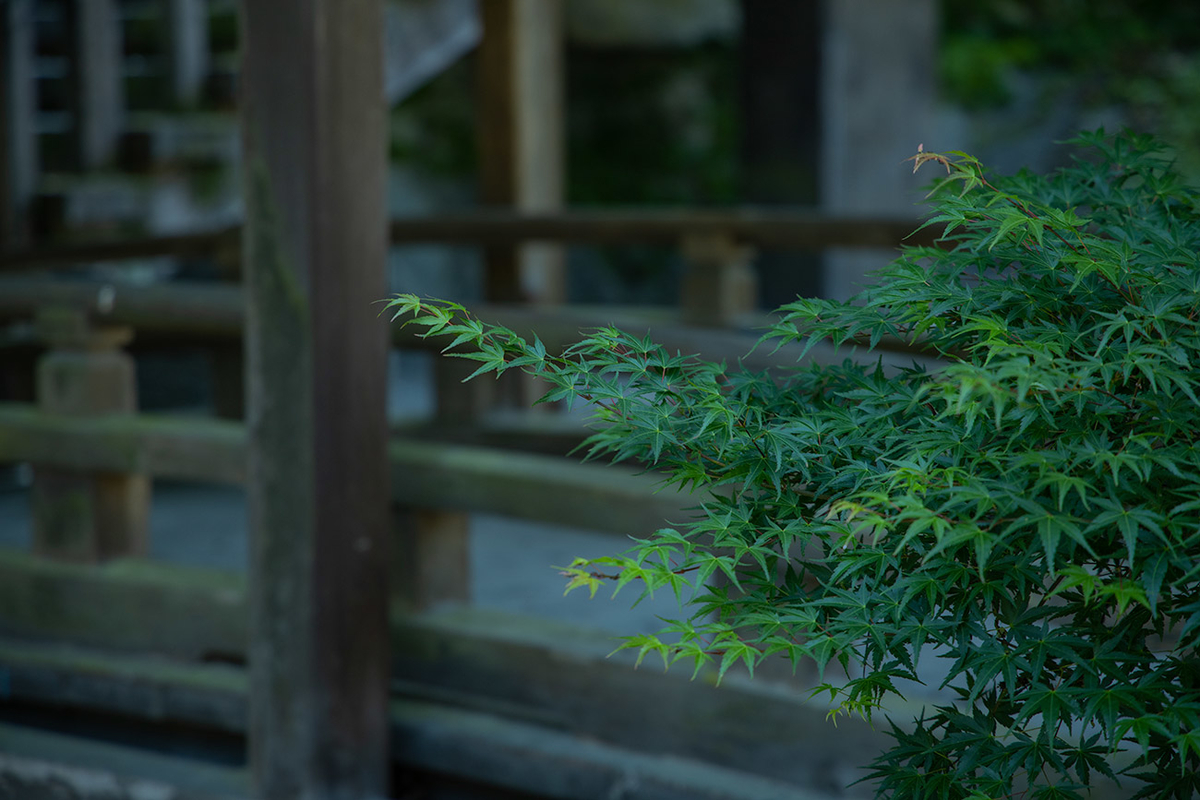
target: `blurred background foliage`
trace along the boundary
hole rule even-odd
[[[709,41],[693,47],[570,47],[567,56],[567,138],[566,201],[571,207],[703,205],[729,205],[739,203],[736,43]],[[477,131],[474,100],[475,58],[469,55],[395,108],[392,114],[391,152],[394,160],[440,181],[472,180],[478,168],[477,137],[487,131]],[[571,271],[587,284],[576,291],[594,300],[636,302],[674,295],[672,286],[681,265],[676,248],[627,246],[572,249],[587,267]]]
[[[1086,107],[1116,109],[1124,124],[1139,131],[1155,133],[1174,146],[1184,173],[1194,181],[1200,176],[1200,3],[1161,0],[942,0],[943,30],[940,57],[940,78],[943,101],[969,110],[1002,109],[1013,101],[1013,75],[1023,72],[1039,75],[1047,103],[1068,94]]]
[[[1130,95],[1130,86],[1151,78],[1168,80],[1176,76],[1179,60],[1194,56],[1200,41],[1200,4],[1169,0],[942,0],[943,34],[940,75],[945,99],[970,107],[1002,105],[1011,99],[1006,87],[1006,73],[1015,68],[1065,72],[1076,78],[1096,102],[1109,102]]]
[[[1158,135],[1176,150],[1179,170],[1189,182],[1200,183],[1200,2],[1173,0],[940,0],[941,30],[938,59],[940,94],[937,127],[926,146],[972,152],[997,171],[1010,172],[1024,166],[1043,172],[1062,165],[1066,150],[1054,144],[1085,129],[1126,127]],[[753,204],[742,158],[742,59],[746,50],[736,31],[685,44],[567,42],[567,203],[573,207]],[[392,110],[392,156],[399,166],[436,179],[470,186],[477,169],[477,132],[474,111],[475,60],[470,55]],[[585,258],[628,287],[661,276],[676,267],[668,250],[623,248],[595,250]],[[812,187],[797,183],[794,197],[779,200],[798,205],[812,203]]]
[[[941,0],[942,36],[938,65],[943,104],[969,114],[1002,111],[1016,100],[1018,76],[1033,76],[1042,105],[1054,105],[1066,96],[1085,109],[1108,109],[1130,127],[1162,136],[1177,148],[1188,176],[1200,176],[1200,2],[1157,0]],[[720,39],[688,47],[571,47],[568,52],[568,202],[578,205],[637,204],[725,204],[741,202],[739,168],[738,43]],[[393,110],[393,157],[442,178],[469,177],[477,167],[473,99],[474,61],[468,57]]]
[[[567,202],[574,205],[730,204],[738,201],[737,164],[736,49],[732,45],[714,42],[687,49],[632,49],[613,52],[606,49],[574,48],[568,53],[567,160]],[[391,149],[393,159],[443,179],[470,178],[478,169],[477,135],[474,97],[475,57],[467,56],[393,109]]]

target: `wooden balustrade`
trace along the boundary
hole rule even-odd
[[[237,376],[247,322],[247,293],[240,285],[170,283],[145,286],[23,275],[60,266],[163,256],[207,256],[230,264],[240,261],[242,231],[235,227],[217,232],[7,253],[0,265],[0,322],[40,318],[46,354],[41,406],[0,402],[0,461],[35,463],[40,509],[63,509],[72,497],[90,498],[71,519],[38,513],[37,555],[0,551],[0,666],[20,699],[142,719],[148,702],[159,719],[248,735],[247,671],[197,661],[246,661],[248,590],[241,577],[159,565],[142,560],[149,481],[162,478],[244,485],[247,481],[248,434],[236,402],[222,402],[224,419],[183,419],[132,413],[129,358],[118,350],[135,330],[140,341],[203,341],[214,351],[214,370]],[[538,794],[585,771],[605,797],[633,773],[642,787],[629,796],[742,800],[764,796],[806,800],[804,786],[820,783],[805,764],[772,755],[757,734],[765,714],[797,741],[823,742],[823,710],[792,698],[759,696],[749,688],[709,695],[677,676],[630,674],[627,663],[602,660],[612,646],[569,628],[493,616],[468,606],[467,514],[491,513],[627,536],[688,520],[693,500],[628,467],[587,464],[479,444],[514,437],[489,427],[489,395],[462,393],[453,361],[441,360],[439,417],[390,441],[386,453],[392,512],[387,560],[394,650],[391,758],[398,763]],[[896,246],[916,225],[902,220],[829,219],[804,212],[741,210],[524,213],[489,211],[390,222],[393,246],[433,242],[507,249],[528,242],[563,244],[648,244],[680,247],[688,264],[678,309],[482,303],[471,310],[482,319],[538,336],[552,349],[566,348],[586,329],[611,325],[652,336],[669,349],[759,370],[795,362],[800,348],[790,345],[770,354],[755,349],[758,333],[772,318],[756,312],[753,255],[761,248],[817,250],[833,246]],[[536,451],[564,442],[563,425],[543,424],[521,429],[523,447]],[[392,346],[437,350],[443,345],[397,325],[391,328]],[[718,753],[689,726],[655,721],[687,718],[708,732],[719,718],[726,750]],[[919,355],[893,341],[880,350],[886,363],[904,367]],[[185,662],[166,672],[140,655],[114,656],[112,650],[173,655]],[[252,783],[243,770],[203,779],[242,791]],[[807,357],[818,362],[840,361],[848,352],[821,345]],[[841,764],[845,731],[836,745],[821,745],[823,764]],[[65,660],[40,642],[48,639],[87,651]],[[880,744],[856,725],[850,738],[869,749]],[[0,724],[0,750],[15,752],[13,734]],[[242,394],[234,380],[223,389],[227,401]],[[658,754],[637,756],[627,746]],[[930,243],[924,232],[909,241]]]
[[[668,520],[686,519],[689,497],[669,491],[659,491],[653,476],[639,476],[633,468],[566,461],[559,457],[396,438],[387,447],[391,474],[392,501],[405,506],[512,515],[537,521],[597,530],[620,536],[661,527]],[[184,419],[146,414],[88,418],[48,412],[26,404],[0,403],[0,462],[18,461],[93,472],[138,473],[153,477],[240,485],[246,481],[246,429],[239,423],[213,419]]]
[[[148,286],[131,286],[83,280],[49,280],[25,277],[0,279],[0,321],[32,318],[43,304],[84,310],[100,322],[135,327],[141,339],[200,341],[224,346],[237,341],[243,332],[245,299],[242,289],[235,285],[174,283]],[[773,322],[772,315],[751,313],[736,317],[737,329],[716,329],[686,324],[679,311],[667,308],[607,306],[537,306],[478,304],[470,310],[482,320],[506,326],[526,336],[536,332],[549,349],[561,349],[577,341],[582,330],[614,324],[640,336],[652,331],[655,340],[671,351],[698,354],[710,360],[744,364],[751,370],[794,363],[798,349],[784,348],[774,354],[753,350],[760,331]],[[885,338],[877,347],[887,363],[908,364],[913,357],[922,358],[922,351],[896,339]],[[391,332],[393,347],[435,351],[444,346],[435,339],[419,339],[411,329],[394,324]],[[816,346],[811,357],[817,364],[846,357],[831,347]]]
[[[466,513],[483,511],[628,536],[687,519],[692,501],[631,470],[484,447],[486,397],[444,404],[432,427],[388,440],[380,411],[384,334],[366,307],[382,269],[385,236],[378,7],[319,0],[298,13],[282,0],[245,0],[243,18],[248,229],[24,250],[36,150],[32,88],[33,1],[10,0],[0,20],[4,161],[0,181],[0,305],[0,322],[35,319],[44,344],[37,404],[0,403],[0,461],[36,464],[34,554],[0,550],[0,693],[17,703],[201,728],[248,740],[254,781],[241,769],[201,771],[209,791],[287,796],[337,790],[338,796],[377,794],[385,784],[386,761],[537,796],[805,800],[811,787],[845,782],[843,772],[880,738],[851,721],[829,738],[821,707],[729,679],[725,689],[630,669],[628,659],[605,660],[612,642],[573,629],[461,607],[466,599]],[[544,139],[559,114],[555,0],[485,0],[484,66],[490,93],[486,199],[522,208],[389,221],[392,245],[442,243],[506,254],[534,245],[662,245],[681,248],[688,266],[677,311],[483,304],[476,313],[562,349],[583,329],[611,324],[652,335],[668,348],[758,369],[796,360],[797,348],[752,353],[764,316],[755,313],[754,251],[929,244],[934,235],[903,219],[836,218],[794,209],[559,211],[558,142]],[[149,563],[144,556],[150,481],[159,477],[247,485],[254,510],[249,577]],[[139,340],[203,340],[214,349],[217,372],[238,374],[244,339],[256,377],[248,425],[225,419],[177,419],[135,413],[131,359],[121,350],[135,331]],[[110,161],[122,124],[120,37],[115,0],[70,0],[73,160],[87,169]],[[247,285],[123,285],[17,276],[56,268],[151,257],[205,257],[240,267],[245,253]],[[157,0],[170,23],[169,74],[177,101],[192,103],[204,72],[203,0]],[[26,752],[109,768],[113,752],[0,723],[0,777],[20,781]],[[486,275],[492,301],[520,299],[515,258],[498,257]],[[87,775],[38,766],[68,792]],[[393,325],[393,346],[439,348]],[[240,417],[239,390],[224,386],[223,416]],[[428,438],[437,427],[454,429],[458,444]],[[846,354],[819,346],[810,357],[828,362]],[[884,360],[906,366],[912,354],[893,351]],[[162,787],[142,786],[124,795],[163,794]]]

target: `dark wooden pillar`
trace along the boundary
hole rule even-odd
[[[36,182],[38,155],[36,128],[36,101],[34,63],[35,37],[34,0],[9,0],[0,5],[0,248],[16,249],[28,245],[28,204]]]
[[[243,0],[243,130],[247,226],[244,236],[244,262],[248,296],[247,350],[251,553],[250,597],[252,618],[250,754],[257,797],[346,800],[386,794],[388,669],[387,604],[388,488],[385,411],[387,327],[374,302],[386,296],[386,153],[382,55],[382,0]]]

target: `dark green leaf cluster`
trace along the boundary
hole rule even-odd
[[[936,667],[957,700],[892,727],[895,744],[872,767],[879,795],[894,798],[1083,798],[1098,776],[1121,780],[1133,797],[1190,798],[1200,792],[1200,405],[1200,208],[1196,194],[1180,186],[1153,142],[1130,134],[1108,140],[1101,131],[1076,141],[1087,148],[1072,167],[1050,176],[989,177],[969,155],[919,153],[914,160],[947,172],[934,188],[930,225],[945,226],[942,248],[909,248],[855,304],[803,299],[784,307],[764,345],[822,341],[868,347],[895,338],[937,353],[944,367],[895,371],[852,363],[755,375],[677,355],[615,329],[597,330],[561,355],[470,317],[460,307],[400,296],[391,305],[430,335],[451,335],[455,355],[478,360],[481,373],[522,367],[551,383],[547,400],[583,400],[595,410],[589,453],[649,463],[701,497],[698,518],[683,529],[657,531],[625,557],[578,562],[570,569],[572,585],[594,588],[605,579],[688,593],[694,615],[653,636],[633,637],[626,645],[674,661],[754,666],[771,655],[841,664],[847,677],[823,686],[844,710],[867,714]]]

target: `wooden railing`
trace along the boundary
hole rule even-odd
[[[744,245],[776,249],[818,251],[834,247],[873,247],[891,249],[902,243],[932,244],[933,237],[929,229],[915,233],[916,220],[881,218],[837,218],[802,210],[758,209],[712,210],[684,209],[641,209],[633,211],[574,211],[549,214],[529,214],[505,211],[476,211],[467,213],[392,219],[389,236],[394,245],[442,243],[463,246],[511,245],[535,241],[571,244],[612,245],[656,244],[676,246],[691,238],[722,238]],[[214,231],[109,242],[93,242],[0,253],[0,273],[67,265],[154,257],[219,256],[235,260],[240,254],[240,228],[234,227]]]
[[[657,490],[654,479],[627,468],[597,465],[482,445],[504,438],[477,418],[450,443],[425,429],[407,429],[389,445],[395,526],[392,569],[403,578],[393,599],[395,759],[416,768],[549,796],[586,774],[607,792],[636,776],[625,797],[810,798],[824,771],[841,774],[879,744],[876,734],[850,721],[835,732],[824,723],[824,711],[793,694],[765,692],[735,679],[718,691],[678,676],[630,671],[628,661],[603,658],[613,646],[599,635],[470,608],[467,588],[465,512],[487,512],[629,536],[687,518],[690,498]],[[97,504],[95,488],[170,478],[239,485],[245,479],[246,431],[238,421],[131,414],[121,403],[73,405],[61,398],[91,397],[98,368],[110,369],[109,394],[126,394],[120,348],[130,333],[213,342],[236,340],[244,328],[242,288],[234,284],[131,286],[27,276],[0,278],[0,320],[35,319],[48,349],[43,361],[67,363],[53,392],[43,382],[38,404],[0,403],[0,461],[33,463],[41,485],[33,553],[0,552],[0,662],[10,694],[22,702],[202,727],[241,736],[246,726],[246,595],[243,577],[150,563],[141,537],[113,535],[114,521],[145,519],[147,494],[126,489]],[[748,269],[745,247],[895,246],[915,225],[897,221],[827,220],[808,215],[749,212],[569,214],[539,217],[488,214],[393,222],[392,241],[495,245],[531,241],[677,244],[705,269],[686,299],[718,317],[688,324],[689,312],[487,305],[476,310],[484,318],[538,334],[549,347],[565,347],[583,327],[612,323],[633,329],[650,327],[667,347],[759,368],[795,360],[796,350],[749,355],[757,334],[721,327],[754,323],[752,308],[723,305],[710,286],[723,271]],[[236,230],[211,234],[9,255],[0,272],[148,256],[236,253]],[[430,347],[397,326],[395,347]],[[245,791],[244,775],[235,769],[224,777],[230,790]],[[68,517],[54,513],[82,497]],[[167,667],[146,653],[179,659]],[[705,258],[712,252],[735,254],[727,260]],[[818,349],[813,358],[834,358],[833,351]],[[85,648],[86,659],[61,645]]]

